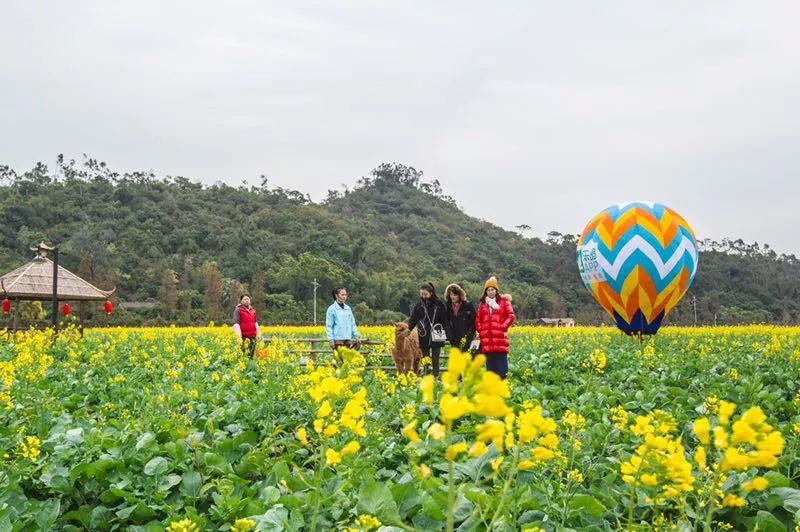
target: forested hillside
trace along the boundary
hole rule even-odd
[[[598,323],[605,318],[580,282],[575,261],[576,235],[552,233],[544,240],[505,230],[462,212],[436,181],[428,182],[420,171],[398,164],[382,164],[350,190],[330,191],[325,201],[315,204],[302,192],[270,187],[265,178],[256,186],[201,185],[182,177],[160,178],[149,172],[118,174],[92,158],[80,163],[60,159],[53,169],[41,164],[26,172],[0,166],[0,270],[7,272],[33,257],[28,248],[42,240],[60,246],[63,264],[103,288],[117,287],[121,302],[156,302],[155,308],[117,312],[110,321],[121,323],[202,323],[225,320],[242,290],[249,291],[262,312],[262,321],[273,323],[311,322],[314,278],[321,284],[318,299],[321,318],[332,286],[346,284],[361,322],[386,322],[403,317],[416,297],[418,283],[430,280],[442,288],[449,282],[460,282],[476,297],[486,276],[497,275],[505,291],[512,292],[519,318],[574,316],[580,323]],[[793,256],[777,256],[769,247],[727,239],[722,242],[703,241],[699,272],[693,288],[672,315],[672,323],[694,323],[695,306],[699,323],[797,322],[800,311],[800,262]]]

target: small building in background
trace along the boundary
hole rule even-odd
[[[558,327],[575,327],[575,320],[572,318],[539,318],[533,324],[541,326]]]

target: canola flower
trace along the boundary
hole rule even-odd
[[[313,434],[315,444],[319,444],[321,463],[331,467],[337,467],[345,457],[358,453],[361,448],[360,443],[352,437],[366,437],[366,417],[369,407],[367,399],[367,389],[363,386],[361,377],[366,361],[358,352],[347,349],[339,349],[343,364],[338,368],[308,366],[307,372],[297,377],[296,381],[306,388],[307,395],[316,405],[316,415],[312,423],[313,433],[304,426],[296,428],[295,435],[303,446],[308,447],[312,445],[310,439]],[[346,443],[337,449],[336,436],[350,436]]]
[[[607,356],[605,352],[600,349],[596,349],[590,356],[588,361],[582,363],[582,369],[588,369],[599,374],[604,374],[607,363]]]
[[[190,519],[186,518],[179,521],[173,522],[166,527],[166,532],[200,532],[200,527]]]
[[[559,437],[555,434],[557,427],[555,421],[545,416],[540,405],[531,405],[517,414],[504,402],[511,397],[509,382],[485,370],[485,355],[473,357],[454,348],[450,353],[447,370],[441,374],[441,393],[436,404],[436,383],[432,375],[423,377],[419,384],[423,402],[436,408],[438,420],[429,425],[426,433],[430,441],[444,445],[444,456],[449,465],[447,530],[453,530],[455,498],[454,463],[462,459],[479,457],[489,452],[491,444],[501,455],[491,461],[493,471],[498,474],[505,463],[511,463],[500,499],[498,508],[491,520],[493,524],[504,505],[510,484],[517,471],[528,471],[559,456]],[[454,427],[461,419],[472,417],[482,421],[475,426],[474,441],[455,435]],[[418,420],[414,419],[405,425],[402,432],[412,446],[425,444],[417,430]],[[421,465],[420,474],[424,479],[431,475],[430,467]],[[510,460],[506,460],[505,452],[510,453]]]
[[[24,458],[28,459],[32,462],[36,462],[41,453],[41,444],[39,439],[35,436],[27,436],[20,445],[20,455]]]
[[[794,403],[777,405],[766,395],[760,408],[779,419],[734,426],[745,416],[724,399],[739,397],[768,366],[781,370],[798,365],[798,333],[792,329],[767,327],[684,330],[666,327],[659,333],[657,357],[653,348],[653,365],[669,369],[684,387],[688,377],[680,368],[689,355],[699,368],[716,366],[709,375],[690,376],[698,386],[689,390],[686,402],[652,401],[652,390],[644,389],[645,400],[669,410],[664,416],[649,411],[628,413],[622,406],[607,410],[613,403],[641,409],[628,390],[612,389],[610,404],[596,403],[574,415],[585,414],[590,431],[571,441],[571,414],[557,412],[558,428],[552,435],[560,441],[550,462],[537,462],[532,451],[548,456],[544,432],[529,444],[520,444],[517,418],[543,401],[546,408],[554,403],[548,393],[527,395],[536,400],[502,401],[514,416],[483,416],[499,406],[486,400],[484,410],[476,411],[474,390],[464,390],[461,377],[452,408],[466,410],[460,417],[454,416],[450,432],[440,411],[443,386],[435,381],[405,385],[393,374],[387,375],[397,393],[410,391],[383,410],[380,384],[366,373],[359,376],[361,383],[336,368],[311,367],[306,371],[289,359],[276,356],[270,344],[265,364],[242,359],[228,327],[198,328],[87,330],[87,338],[69,345],[59,338],[53,347],[45,334],[34,340],[16,334],[14,343],[0,347],[0,417],[21,419],[23,427],[38,427],[32,418],[34,391],[42,390],[53,403],[52,383],[68,377],[78,395],[95,386],[103,400],[86,410],[101,426],[109,420],[137,430],[144,419],[157,420],[161,434],[172,434],[180,441],[200,435],[211,420],[206,416],[229,400],[246,403],[258,383],[269,382],[280,396],[308,406],[306,419],[299,408],[287,428],[297,436],[295,446],[308,449],[292,465],[313,484],[306,471],[323,462],[318,454],[323,444],[339,457],[338,464],[324,475],[349,475],[348,466],[367,456],[366,440],[341,424],[341,412],[362,386],[368,389],[370,417],[364,416],[366,434],[374,431],[378,445],[395,443],[399,435],[370,424],[372,419],[400,418],[404,427],[402,441],[412,443],[407,449],[411,460],[410,477],[432,491],[446,479],[448,449],[455,464],[492,453],[493,457],[482,482],[499,494],[519,448],[518,470],[527,470],[525,481],[533,474],[541,485],[592,491],[600,484],[588,460],[603,457],[594,430],[596,423],[614,424],[623,431],[613,443],[635,440],[623,459],[628,462],[649,436],[675,441],[680,429],[685,457],[692,466],[692,491],[656,502],[663,491],[664,474],[655,473],[659,485],[651,486],[645,470],[637,477],[641,522],[663,523],[662,530],[673,526],[683,504],[697,504],[699,521],[705,518],[701,501],[740,526],[742,517],[765,511],[772,468],[758,465],[742,469],[742,456],[767,464],[780,460],[783,467],[797,445],[799,394]],[[597,348],[613,354],[602,377],[592,370],[594,383],[617,382],[627,363],[644,377],[648,373],[638,345],[628,351],[616,333],[586,328],[568,332],[519,327],[512,330],[515,352],[521,354],[546,352],[562,367],[575,367]],[[3,460],[9,468],[31,461],[22,453],[27,431],[10,438]],[[540,372],[548,378],[546,366],[533,366],[512,377],[513,389],[525,394]],[[476,428],[490,420],[502,423],[498,448],[492,438],[479,442]],[[329,376],[346,383],[340,394],[329,394],[322,380]],[[55,418],[77,412],[64,401],[56,401],[50,408]],[[55,465],[53,446],[44,454],[41,445],[35,464]],[[574,465],[560,458],[559,446],[581,455]],[[773,432],[785,434],[784,453],[758,453],[779,446]],[[314,492],[306,488],[302,492],[307,504],[303,511],[313,512]],[[83,428],[87,431],[87,444],[98,435],[77,413]],[[228,529],[232,522],[215,522],[212,516],[204,516],[215,529]],[[209,441],[221,439],[223,428],[205,430]],[[580,516],[568,516],[566,526],[581,528]],[[317,368],[324,377],[316,384],[306,378]],[[135,408],[127,392],[144,401],[143,409]],[[264,371],[278,372],[275,380],[258,379]],[[23,475],[42,471],[41,467],[19,467]],[[313,427],[319,412],[323,413],[321,434]],[[344,517],[336,526],[356,525],[353,517]],[[323,388],[319,403],[309,393],[318,387]],[[328,511],[329,492],[323,492],[323,511]],[[713,518],[712,527],[722,530],[727,525]],[[279,481],[276,485],[285,494],[292,490]],[[605,498],[599,498],[612,511],[618,511]],[[459,400],[462,394],[469,399],[469,407]],[[569,404],[584,404],[568,395]],[[429,393],[428,404],[416,404]],[[278,431],[272,437],[286,443]],[[327,399],[331,412],[321,409]],[[287,326],[285,334],[299,336]]]
[[[237,519],[231,527],[229,532],[248,532],[252,530],[256,527],[257,523],[253,520],[244,518],[246,519]]]
[[[614,427],[621,431],[627,429],[629,421],[629,415],[627,411],[620,405],[612,408],[611,411],[611,420]]]
[[[344,528],[343,532],[368,532],[379,528],[383,525],[380,520],[373,516],[368,514],[361,514],[356,520],[353,526]]]

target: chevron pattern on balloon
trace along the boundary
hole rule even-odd
[[[677,304],[689,288],[697,272],[699,257],[695,234],[688,224],[678,213],[663,205],[649,202],[633,202],[614,205],[594,217],[585,228],[578,243],[578,261],[584,283],[597,301],[615,320],[620,328],[627,333],[653,334],[657,331],[663,320]]]

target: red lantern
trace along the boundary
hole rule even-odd
[[[64,315],[65,316],[69,316],[71,312],[71,306],[67,303],[65,303],[62,308],[62,312]]]
[[[106,314],[109,315],[113,312],[113,303],[109,300],[108,299],[105,303],[104,308]]]
[[[8,298],[4,298],[2,302],[2,309],[3,313],[9,313],[11,309],[11,302]]]

